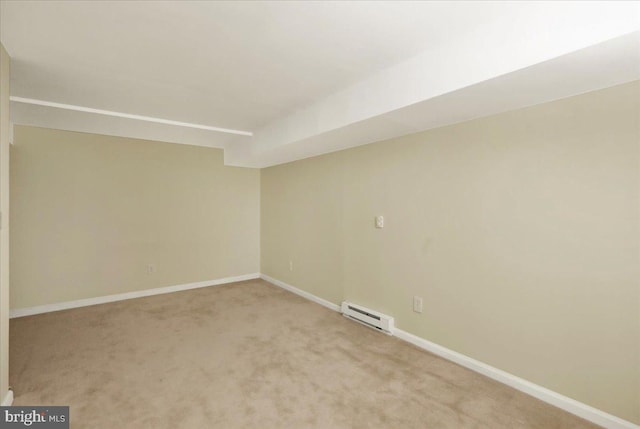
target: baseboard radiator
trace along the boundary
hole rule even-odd
[[[389,335],[393,335],[394,325],[394,318],[359,305],[344,301],[341,306],[341,311],[344,316],[371,328],[385,333]]]

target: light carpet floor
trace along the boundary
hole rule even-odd
[[[592,428],[596,426],[499,383],[426,352],[400,340],[359,325],[330,310],[260,280],[255,280],[20,318],[11,320],[10,347],[11,383],[15,392],[15,405],[70,405],[71,428],[474,428]]]

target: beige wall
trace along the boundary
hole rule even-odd
[[[9,330],[9,161],[10,115],[9,111],[10,103],[9,99],[10,93],[10,58],[4,47],[0,43],[0,211],[2,215],[2,224],[0,230],[0,404],[4,399],[8,390]]]
[[[11,148],[11,214],[12,218],[11,257],[12,284],[11,307],[15,309],[153,288],[210,280],[259,272],[259,226],[260,176],[258,170],[223,166],[223,150],[29,127],[15,126],[15,143]],[[148,275],[147,264],[156,265],[156,272]]]
[[[261,188],[261,272],[302,288],[316,295],[338,304],[344,296],[342,283],[344,262],[343,245],[344,235],[342,217],[343,204],[342,200],[344,173],[341,160],[343,152],[333,154],[262,170],[262,180],[267,181]]]
[[[640,81],[588,94],[262,170],[261,191],[261,253],[263,273],[337,303],[344,298],[393,315],[400,328],[635,423],[640,423],[640,193]],[[412,313],[412,296],[424,297],[424,313]],[[385,229],[374,229],[375,215],[385,215]],[[288,260],[295,262],[291,272]]]

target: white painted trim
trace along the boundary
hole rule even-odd
[[[13,402],[14,399],[14,395],[12,390],[10,388],[7,392],[1,405],[4,406],[11,406]]]
[[[14,102],[29,104],[62,109],[103,115],[143,121],[190,128],[200,129],[225,133],[249,136],[253,136],[253,132],[211,126],[172,120],[139,115],[99,109],[81,106],[60,103],[34,99],[14,96],[10,96],[10,100]]]
[[[397,328],[395,328],[394,335],[399,338],[427,351],[509,386],[554,406],[608,429],[640,429],[640,426],[575,400],[516,376],[457,352]],[[260,274],[260,278],[319,304],[336,311],[340,312],[340,307],[321,298],[263,274]]]
[[[169,293],[230,283],[261,278],[259,273],[250,274],[205,281],[185,284],[137,291],[98,297],[37,306],[33,307],[10,310],[10,318],[15,318],[69,309],[124,300],[149,296]]]
[[[324,306],[332,310],[340,312],[340,306],[324,299],[290,285],[281,281],[271,277],[264,274],[260,274],[260,278],[266,281],[291,292],[312,301]]]
[[[427,340],[396,328],[395,336],[416,346],[476,372],[514,388],[527,394],[566,411],[609,429],[640,429],[640,426],[570,398],[511,374]]]

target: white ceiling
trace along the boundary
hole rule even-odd
[[[5,1],[2,10],[2,41],[13,59],[14,93],[24,97],[240,129],[255,129],[298,107],[351,83],[365,75],[402,60],[445,38],[454,37],[478,25],[479,6],[436,3],[360,2],[137,2],[113,1],[107,2]]]
[[[232,165],[264,166],[351,146],[348,132],[342,145],[333,143],[330,135],[376,117],[400,112],[403,108],[624,36],[640,29],[639,2],[199,2],[169,1],[151,2],[1,1],[0,6],[0,38],[12,58],[12,96],[253,132],[253,138],[17,103],[12,104],[15,122],[34,125],[226,148],[225,158]],[[440,125],[427,110],[424,125],[414,120],[409,128],[383,127],[379,135],[387,137]],[[570,66],[557,66],[553,73],[581,73]],[[366,143],[376,136],[363,139],[354,137],[353,142]],[[630,76],[623,73],[612,84]],[[512,109],[523,104],[505,103]],[[604,54],[592,60],[603,62]]]

